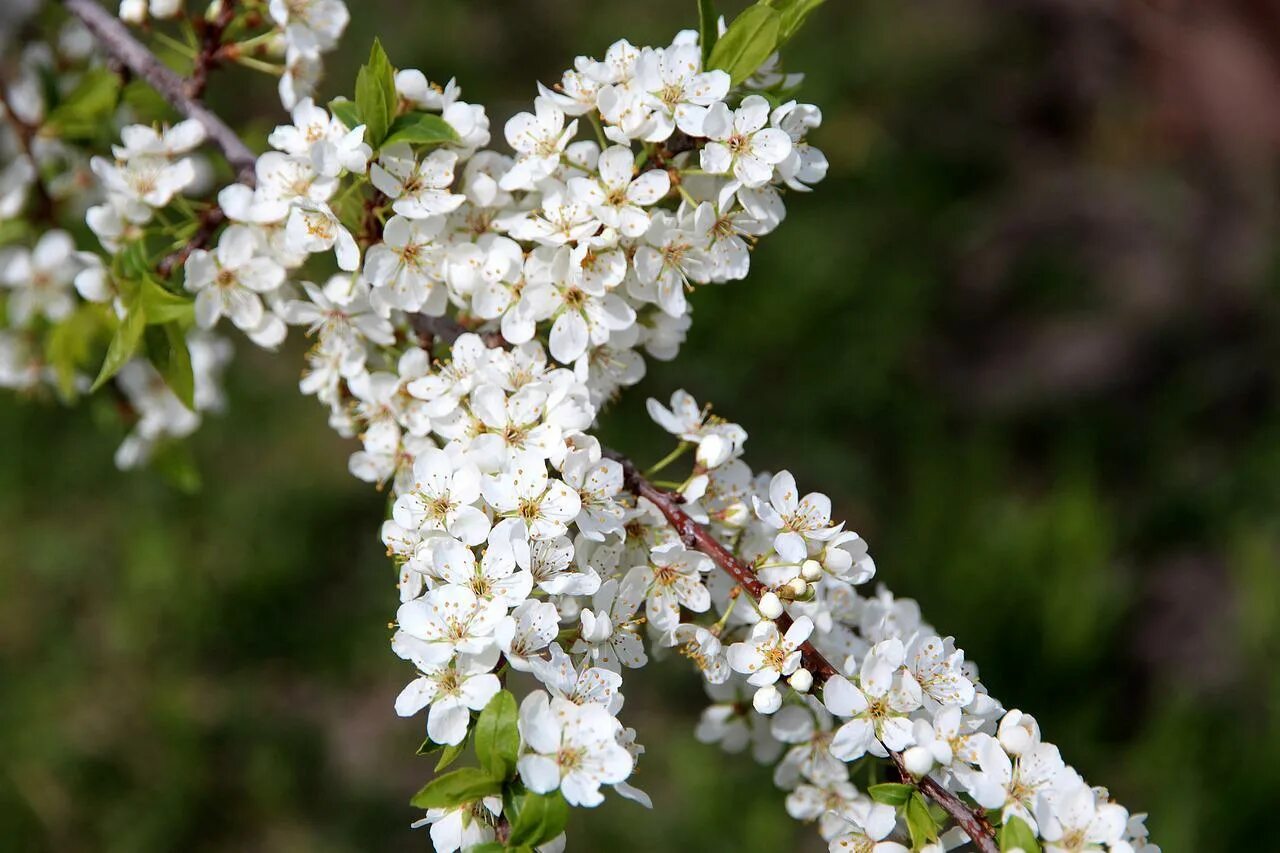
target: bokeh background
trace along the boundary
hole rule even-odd
[[[749,430],[748,457],[759,468],[791,467],[803,485],[824,490],[872,545],[884,583],[919,600],[938,629],[958,636],[998,697],[1035,713],[1070,761],[1133,809],[1151,811],[1150,827],[1167,852],[1258,849],[1280,793],[1280,571],[1280,296],[1277,292],[1277,158],[1280,153],[1280,5],[1262,0],[1109,2],[1105,0],[831,0],[787,51],[790,67],[809,73],[803,96],[825,110],[816,142],[831,157],[831,176],[812,196],[792,198],[784,229],[758,249],[749,281],[698,292],[694,329],[677,365],[658,365],[607,421],[608,440],[643,460],[660,451],[641,402],[683,386]],[[232,410],[209,421],[192,443],[204,488],[188,495],[154,473],[118,474],[110,462],[119,431],[107,409],[0,404],[0,850],[116,853],[423,850],[406,799],[430,774],[431,760],[414,756],[421,727],[390,712],[405,670],[386,648],[394,582],[376,536],[383,500],[345,473],[346,445],[329,433],[320,410],[293,390],[302,356],[296,344],[281,358],[243,351],[229,376]],[[347,89],[375,34],[397,64],[460,80],[469,99],[488,104],[496,128],[581,52],[600,54],[615,37],[659,44],[696,19],[693,0],[353,0],[354,20],[324,88],[329,96]],[[631,677],[624,718],[650,747],[637,780],[658,804],[651,814],[620,800],[573,819],[574,850],[821,850],[812,829],[791,823],[765,771],[692,739],[701,690],[681,665]],[[257,79],[233,71],[214,79],[214,103],[266,132],[279,110]]]

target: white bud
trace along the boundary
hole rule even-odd
[[[150,11],[153,17],[160,19],[164,19],[176,17],[181,10],[183,5],[183,0],[150,0]]]
[[[774,714],[782,706],[782,695],[776,686],[771,684],[758,689],[753,697],[753,706],[757,712],[766,715]]]
[[[796,691],[800,693],[806,693],[811,689],[813,682],[813,676],[808,670],[801,668],[791,675],[788,680],[789,685]]]
[[[736,502],[723,511],[722,519],[725,524],[731,527],[743,527],[750,521],[751,515],[749,508],[744,502]]]
[[[801,570],[801,577],[805,580],[811,582],[815,582],[821,579],[823,575],[823,569],[820,563],[812,559],[806,559],[802,565]]]
[[[127,23],[136,24],[141,24],[146,20],[147,14],[147,5],[146,0],[122,0],[118,14],[121,19]]]
[[[922,777],[929,773],[933,766],[933,758],[928,749],[918,746],[913,746],[903,752],[903,762],[909,773],[916,777]]]
[[[767,619],[774,620],[781,616],[783,612],[783,606],[780,600],[776,594],[772,592],[767,592],[761,596],[758,607],[761,614]]]
[[[787,583],[787,588],[793,598],[800,598],[805,596],[809,587],[809,582],[802,578],[794,578]]]

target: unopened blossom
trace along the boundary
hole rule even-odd
[[[701,151],[701,165],[704,170],[713,174],[730,174],[746,187],[757,187],[769,182],[773,176],[775,167],[785,161],[792,151],[792,140],[786,132],[768,126],[770,111],[768,101],[761,96],[751,95],[744,99],[738,110],[731,110],[721,101],[711,106],[702,122],[703,133],[712,140]]]
[[[560,698],[552,698],[540,690],[527,695],[520,708],[519,730],[529,752],[518,760],[518,767],[521,778],[528,789],[538,793],[550,793],[558,788],[570,805],[594,807],[603,801],[600,786],[622,782],[631,774],[634,760],[616,738],[621,725],[602,705],[595,703],[576,704]]]

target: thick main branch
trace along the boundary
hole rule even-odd
[[[227,124],[188,92],[188,82],[163,63],[130,33],[122,22],[94,0],[63,0],[65,8],[82,22],[108,53],[153,87],[181,114],[200,123],[210,139],[223,153],[241,181],[253,185],[256,155]]]

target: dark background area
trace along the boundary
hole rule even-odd
[[[786,52],[826,119],[813,141],[829,155],[832,175],[809,196],[791,195],[787,223],[757,250],[749,280],[696,293],[693,332],[677,364],[658,366],[606,419],[607,438],[643,461],[662,451],[642,401],[682,386],[749,430],[748,460],[759,469],[791,468],[803,487],[823,490],[872,546],[881,582],[920,601],[929,620],[958,639],[1006,705],[1032,711],[1071,763],[1149,821],[1166,853],[1252,849],[1273,816],[1280,747],[1280,521],[1276,166],[1280,139],[1280,12],[1273,2],[1172,3],[831,0]],[[152,473],[118,474],[110,460],[120,434],[109,408],[0,404],[0,849],[7,851],[343,851],[427,849],[406,799],[430,774],[431,760],[413,756],[422,723],[395,719],[391,703],[407,673],[386,647],[396,592],[377,534],[383,499],[345,473],[349,446],[329,433],[322,410],[295,392],[302,345],[278,357],[243,350],[229,375],[231,411],[209,420],[193,442],[205,486],[196,496],[177,492]],[[468,99],[488,105],[495,130],[580,53],[600,55],[616,37],[659,45],[696,20],[692,0],[481,2],[361,0],[341,51],[329,58],[326,96],[346,91],[375,34],[397,64],[460,80]],[[702,691],[686,668],[669,662],[628,678],[623,718],[649,747],[635,782],[655,795],[653,814],[620,800],[574,818],[572,850],[822,850],[815,832],[788,819],[765,770],[692,739]],[[214,79],[214,104],[269,129],[279,110],[259,80],[235,71]]]

